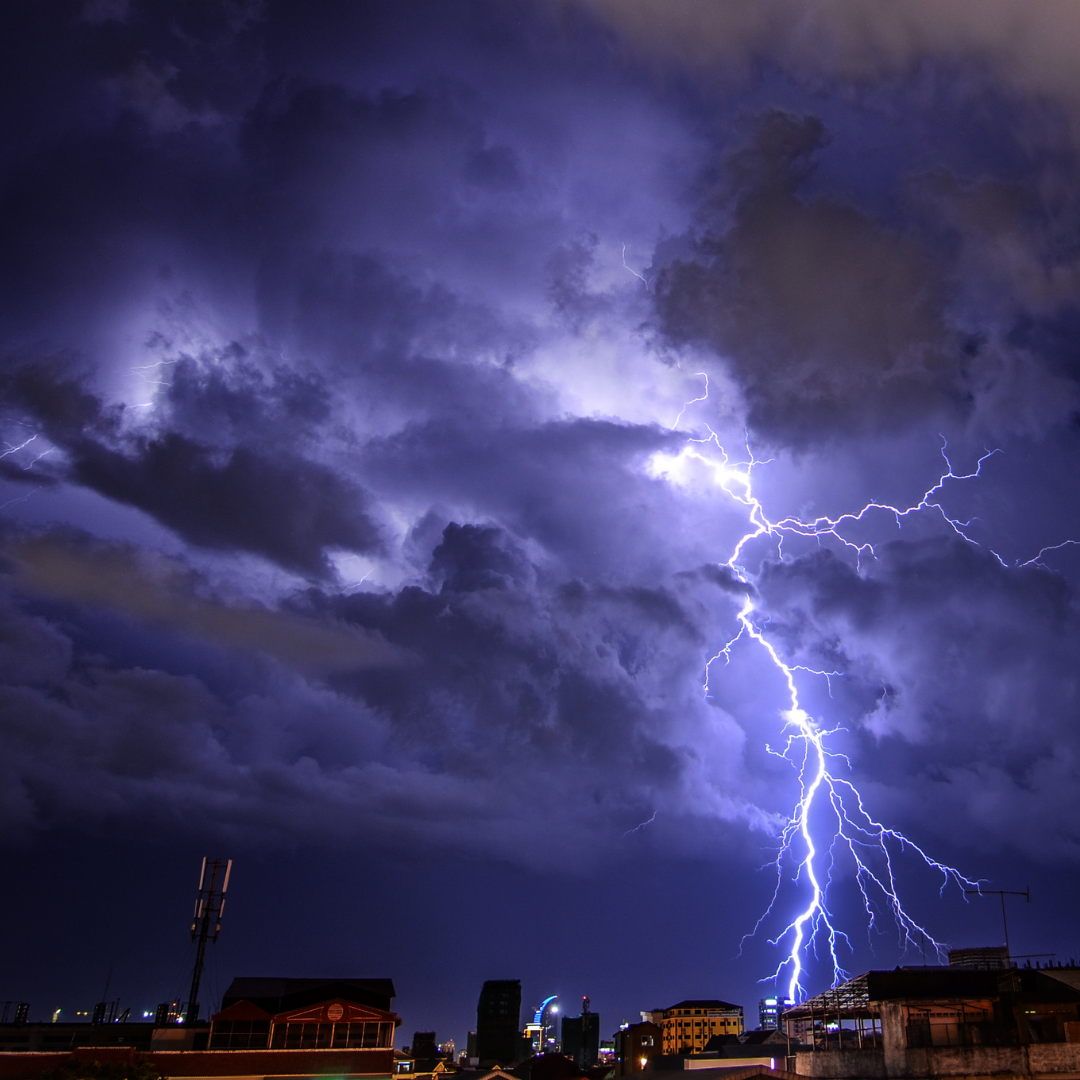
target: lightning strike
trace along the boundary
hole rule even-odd
[[[900,529],[907,518],[932,513],[965,542],[978,546],[969,531],[974,522],[949,515],[941,501],[947,483],[979,478],[983,464],[1000,451],[986,449],[971,472],[956,472],[942,439],[943,472],[915,504],[903,507],[874,499],[857,511],[805,520],[794,515],[771,521],[753,489],[753,468],[768,463],[755,458],[747,442],[745,461],[733,462],[710,427],[705,438],[692,438],[681,454],[666,463],[672,473],[692,461],[710,472],[718,486],[746,510],[748,527],[723,565],[746,587],[746,597],[736,616],[738,629],[707,663],[704,691],[708,698],[713,667],[721,660],[728,665],[739,642],[751,641],[767,655],[786,688],[787,708],[781,713],[787,737],[781,749],[766,749],[791,763],[797,772],[799,795],[795,808],[781,831],[775,860],[776,884],[771,902],[747,938],[754,935],[775,910],[784,884],[800,885],[808,896],[800,910],[769,943],[782,949],[782,957],[770,979],[786,985],[787,996],[795,1001],[805,998],[803,980],[809,955],[825,953],[835,985],[849,977],[841,961],[841,950],[851,944],[829,907],[828,893],[839,858],[849,857],[871,933],[886,914],[897,932],[900,948],[931,949],[941,959],[944,948],[904,909],[896,876],[895,858],[909,853],[939,875],[941,893],[952,883],[962,890],[978,890],[979,882],[936,860],[906,835],[873,818],[853,782],[843,774],[852,770],[849,759],[829,747],[830,740],[841,728],[825,726],[802,707],[796,674],[825,679],[832,697],[832,679],[843,674],[786,662],[767,635],[768,618],[755,604],[754,573],[745,565],[748,546],[762,538],[774,544],[782,562],[784,539],[790,537],[836,542],[853,555],[860,570],[864,559],[876,557],[873,543],[850,538],[849,531],[875,514],[888,515]],[[708,398],[707,376],[704,395],[683,407]]]
[[[9,442],[5,442],[6,449],[0,451],[0,459],[5,458],[22,450],[37,439],[37,434],[33,434],[22,443],[16,446]]]
[[[1080,541],[1072,540],[1066,540],[1057,544],[1045,546],[1032,558],[1021,563],[1016,564],[1021,567],[1043,566],[1042,557],[1049,552],[1060,550],[1073,546],[1080,546]]]
[[[624,838],[634,834],[642,830],[655,821],[658,811],[654,811],[650,818],[640,823],[636,826],[626,831],[623,835]]]
[[[622,253],[621,255],[623,267],[645,284],[647,291],[649,288],[649,280],[628,265],[625,259],[626,244],[622,243]]]
[[[39,487],[33,489],[24,495],[12,499],[0,505],[0,511],[4,510],[13,505],[28,501],[30,497],[41,489]]]
[[[703,372],[695,372],[693,377],[700,377],[704,379],[704,384],[702,396],[692,399],[684,404],[668,430],[675,430],[678,426],[686,410],[696,403],[707,399],[709,391],[709,382],[707,373]]]
[[[39,434],[35,433],[17,445],[4,441],[4,449],[0,450],[0,460],[21,452],[37,440]],[[56,447],[48,447],[35,455],[28,464],[22,466],[22,471],[28,472],[39,462],[48,456],[57,452]],[[15,502],[24,501],[21,499],[16,499],[3,505],[8,506]]]

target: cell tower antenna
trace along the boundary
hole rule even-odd
[[[204,857],[200,874],[199,886],[191,931],[193,941],[197,943],[196,955],[184,1024],[190,1024],[198,1018],[199,1010],[198,994],[205,960],[206,942],[216,942],[219,933],[233,861],[216,859],[211,861]],[[221,880],[220,889],[218,885],[220,876]]]
[[[965,890],[965,895],[999,895],[1001,903],[1006,954],[1007,958],[1011,956],[1008,936],[1005,901],[1005,896],[1023,896],[1029,905],[1031,903],[1030,890],[1029,886],[1022,891],[1014,890],[997,890],[983,889]]]

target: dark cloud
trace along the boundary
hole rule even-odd
[[[996,79],[1023,95],[1049,98],[1075,110],[1080,101],[1080,86],[1065,43],[1076,30],[1077,12],[1066,0],[1053,0],[1034,13],[1025,11],[1021,16],[1010,0],[993,0],[986,4],[937,5],[920,3],[896,5],[868,20],[860,4],[851,0],[829,0],[794,19],[782,0],[737,0],[720,8],[701,0],[681,0],[662,7],[648,0],[590,0],[589,5],[601,12],[638,50],[695,67],[722,78],[745,78],[761,55],[818,90],[827,85],[870,84],[929,62],[990,69]]]
[[[807,199],[798,194],[825,135],[820,120],[774,112],[763,118],[751,145],[728,158],[726,184],[710,197],[701,234],[694,241],[694,258],[665,265],[656,285],[663,328],[678,341],[705,343],[728,362],[747,395],[751,427],[769,440],[801,442],[827,431],[904,426],[912,417],[946,409],[962,390],[958,375],[960,343],[940,316],[941,290],[934,267],[916,240],[883,228],[852,206],[820,197]]]
[[[368,843],[447,843],[548,867],[603,834],[612,841],[662,805],[671,813],[702,813],[696,773],[702,764],[690,732],[705,719],[699,686],[702,608],[667,589],[549,582],[500,528],[450,524],[431,555],[429,588],[412,586],[390,595],[305,593],[280,612],[224,604],[189,569],[130,549],[67,534],[10,538],[7,554],[16,572],[4,611],[0,658],[12,672],[0,709],[7,791],[6,824],[24,829],[55,826],[69,814],[103,824],[137,814],[149,828],[173,821],[214,822],[239,836],[326,833],[325,814],[336,816],[333,838],[363,830]],[[130,621],[143,633],[192,635],[214,650],[254,650],[271,659],[225,679],[210,666],[175,673],[132,664],[123,624]],[[663,711],[674,696],[699,717],[680,735],[667,729]],[[552,843],[537,843],[532,833],[538,814],[552,825]],[[721,810],[728,817],[745,813],[735,794]],[[121,622],[104,623],[92,613],[105,608]],[[89,618],[96,629],[90,636],[79,629]]]
[[[1080,702],[1080,687],[1073,659],[1080,644],[1080,621],[1075,590],[1045,568],[1007,569],[987,551],[957,539],[889,543],[863,575],[827,552],[768,567],[758,581],[772,639],[782,643],[789,661],[844,673],[835,683],[835,707],[858,723],[857,766],[862,775],[894,792],[889,801],[903,804],[924,830],[939,833],[942,805],[950,808],[948,829],[959,828],[982,848],[1005,842],[1017,851],[1044,856],[1074,850],[1079,839],[1067,816],[1055,815],[1053,827],[1042,817],[1057,798],[1044,788],[1042,776],[1070,776],[1079,748],[1072,719]]]
[[[2,549],[14,568],[14,584],[21,592],[113,612],[143,624],[189,634],[231,649],[256,649],[302,671],[317,673],[373,664],[406,663],[409,658],[386,647],[380,640],[356,634],[338,624],[313,623],[255,604],[229,604],[213,596],[197,575],[180,561],[144,552],[127,545],[106,544],[76,533],[55,532],[33,536],[11,535]]]
[[[328,574],[327,548],[376,552],[380,546],[377,527],[365,511],[363,492],[330,469],[283,448],[258,450],[246,445],[203,444],[172,430],[122,432],[122,411],[109,409],[77,381],[57,372],[54,364],[29,364],[19,367],[5,379],[8,403],[24,410],[30,423],[40,423],[47,437],[66,453],[65,477],[119,502],[145,511],[192,543],[259,554],[289,569],[317,576]],[[259,397],[248,389],[246,395],[233,392],[225,401],[239,416],[260,409]],[[221,382],[212,379],[203,386],[207,398],[207,421],[222,403]],[[191,385],[183,370],[176,396],[182,410],[191,410]],[[298,379],[284,379],[291,388],[301,385],[309,398],[312,388]],[[259,416],[264,425],[274,417]]]
[[[172,432],[137,445],[134,454],[114,451],[92,442],[74,447],[73,479],[117,501],[143,509],[194,544],[258,553],[286,568],[321,576],[330,570],[324,551],[330,547],[363,552],[379,550],[377,529],[362,509],[362,494],[326,467],[284,453],[272,459],[241,446],[227,453],[224,462],[214,448],[200,445]]]

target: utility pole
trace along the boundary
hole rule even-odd
[[[204,856],[200,877],[199,888],[191,931],[193,941],[198,943],[184,1024],[190,1024],[198,1018],[199,1009],[198,994],[205,958],[207,941],[216,942],[219,933],[232,864],[231,859],[224,863],[219,858],[209,862]],[[217,886],[219,873],[224,866],[224,875],[220,890]]]
[[[1005,943],[1007,958],[1011,958],[1007,927],[1005,896],[1010,895],[1023,896],[1030,905],[1030,887],[1026,887],[1024,891],[994,890],[979,889],[971,890],[965,890],[965,895],[985,895],[994,894],[999,895],[1001,902]]]

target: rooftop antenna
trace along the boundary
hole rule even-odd
[[[1030,905],[1030,886],[1021,891],[977,889],[973,890],[965,890],[965,895],[983,895],[994,894],[999,895],[1001,902],[1006,953],[1007,958],[1011,958],[1007,928],[1005,896],[1010,895],[1023,896]]]
[[[199,888],[191,931],[193,941],[198,944],[184,1023],[189,1025],[198,1018],[199,1008],[198,995],[205,959],[207,941],[216,942],[221,925],[226,893],[233,863],[231,859],[225,862],[219,859],[211,861],[204,857],[200,875]],[[224,867],[224,876],[218,889],[218,878]]]

